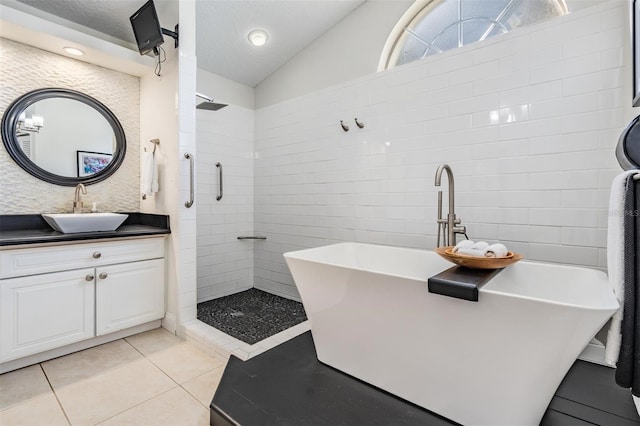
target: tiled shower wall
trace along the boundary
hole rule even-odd
[[[529,259],[601,267],[606,267],[606,228],[609,187],[613,176],[621,171],[613,153],[620,131],[632,117],[630,55],[627,2],[609,1],[600,5],[480,43],[262,109],[256,112],[255,139],[255,231],[268,236],[268,240],[255,247],[255,286],[294,299],[299,297],[282,256],[283,252],[343,241],[354,241],[433,249],[436,244],[437,189],[433,178],[439,163],[448,163],[454,170],[457,212],[472,239],[500,241]],[[338,123],[343,120],[351,129],[345,133]],[[357,117],[366,126],[360,130],[353,121]]]
[[[253,287],[253,245],[262,243],[249,240],[241,241],[236,238],[243,235],[253,235],[253,129],[254,111],[233,105],[217,111],[198,110],[196,115],[197,151],[196,159],[197,181],[197,277],[198,287],[197,292],[198,302],[209,300]],[[219,161],[223,166],[223,197],[219,202],[216,198],[218,192],[218,170],[215,165]]]
[[[0,42],[0,114],[4,111],[13,100],[29,91],[48,87],[65,88],[82,92],[97,99],[108,107],[118,118],[123,127],[127,140],[127,149],[124,161],[116,173],[104,181],[90,186],[84,199],[87,206],[96,201],[99,211],[136,211],[140,210],[139,180],[140,110],[139,106],[140,88],[140,78],[100,67],[2,38]],[[75,188],[55,185],[42,181],[30,175],[16,164],[7,153],[4,146],[0,145],[0,214],[17,214],[51,212],[71,212]]]

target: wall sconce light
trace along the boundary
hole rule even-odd
[[[30,118],[27,118],[25,112],[22,112],[19,117],[18,122],[18,132],[24,132],[39,133],[40,129],[44,127],[44,117],[33,114]]]

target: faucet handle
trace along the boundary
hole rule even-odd
[[[459,234],[466,234],[466,226],[457,226],[453,227],[453,232]],[[460,223],[459,221],[458,223]]]
[[[83,201],[74,201],[73,204],[73,213],[82,213],[82,209],[84,205]]]

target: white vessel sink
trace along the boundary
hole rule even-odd
[[[66,233],[94,232],[99,231],[112,231],[118,228],[125,220],[128,216],[127,214],[113,213],[81,213],[77,214],[43,214],[41,215],[50,226],[59,232]]]

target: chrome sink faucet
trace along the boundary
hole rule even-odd
[[[441,181],[442,173],[446,170],[448,178],[448,194],[449,210],[446,219],[442,216],[442,190],[438,191],[438,215],[437,222],[438,226],[437,247],[441,247],[441,231],[442,235],[443,246],[456,246],[456,234],[466,234],[466,226],[458,226],[462,221],[456,218],[455,212],[454,187],[454,178],[453,173],[449,165],[445,164],[440,164],[437,169],[435,177],[435,186],[441,186]]]
[[[75,191],[73,206],[73,213],[82,213],[83,202],[81,201],[81,197],[80,192],[82,192],[82,194],[88,194],[84,185],[80,183],[76,186]]]

